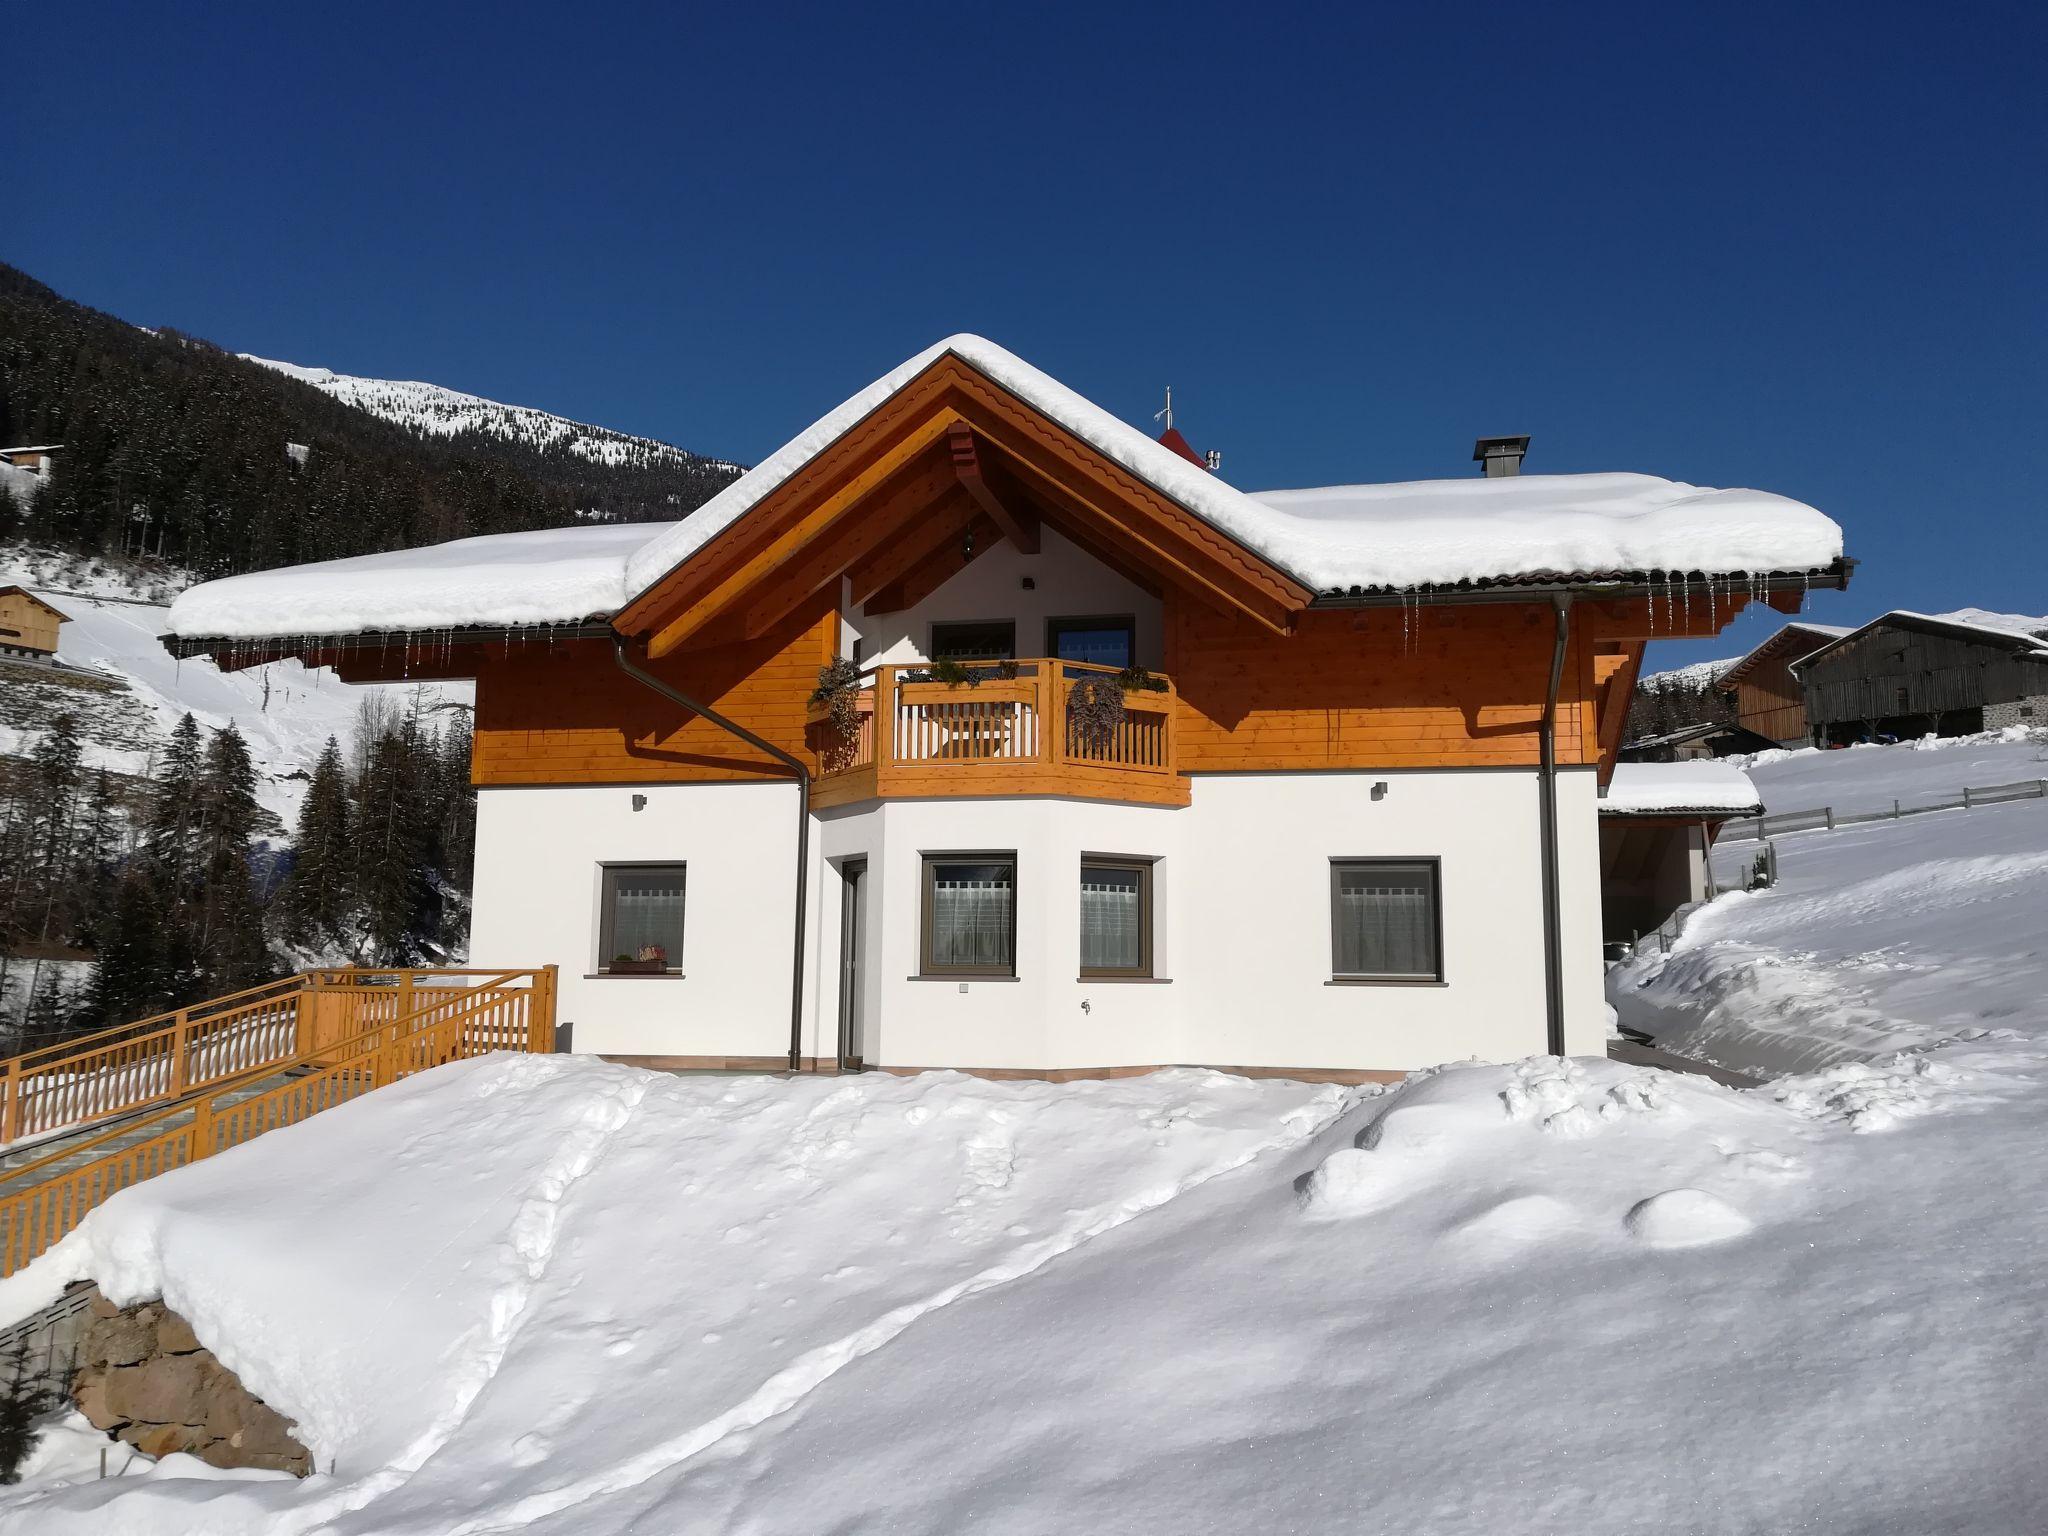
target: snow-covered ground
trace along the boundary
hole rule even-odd
[[[1958,738],[1931,737],[1893,745],[1870,745],[1831,750],[1809,748],[1779,749],[1724,760],[1750,774],[1771,813],[1832,807],[1839,811],[1885,810],[1896,800],[1903,806],[1957,798],[1965,787],[1978,788],[2048,778],[2048,732],[2016,726],[2003,731]]]
[[[492,1059],[440,1070],[116,1197],[50,1257],[0,1287],[0,1318],[89,1272],[126,1299],[161,1293],[255,1389],[297,1420],[324,1470],[306,1482],[198,1480],[183,1465],[97,1482],[72,1428],[28,1485],[0,1496],[0,1533],[234,1533],[1017,1532],[1429,1531],[2011,1533],[2048,1530],[2047,1403],[2033,1378],[2048,1332],[2048,1001],[2048,802],[2032,801],[1783,839],[1778,890],[1723,898],[1695,918],[1674,950],[1615,973],[1617,1001],[1655,997],[1666,1026],[1721,1013],[1693,1038],[1738,1067],[1785,1074],[1752,1091],[1596,1060],[1446,1065],[1386,1091],[1244,1081],[1197,1071],[1066,1086],[926,1078],[669,1078],[579,1059]],[[1946,756],[1897,748],[1827,755],[1842,775]]]
[[[291,826],[309,773],[330,734],[348,746],[359,709],[367,696],[388,695],[408,706],[417,687],[428,710],[473,704],[474,686],[448,683],[359,686],[343,683],[329,670],[311,671],[292,661],[225,674],[207,658],[177,659],[164,649],[160,637],[169,631],[166,606],[114,596],[87,597],[71,590],[34,585],[28,560],[12,551],[0,552],[0,584],[18,580],[58,607],[70,618],[60,631],[58,660],[74,667],[122,679],[139,710],[123,707],[121,696],[80,692],[75,705],[81,716],[112,709],[134,718],[134,726],[88,748],[89,763],[129,773],[145,773],[168,731],[188,710],[201,725],[215,730],[232,721],[246,739],[259,776],[259,801]],[[0,722],[0,753],[22,752],[37,733],[30,721]],[[113,591],[131,583],[115,572],[101,585]],[[9,675],[10,684],[30,674],[17,670]]]

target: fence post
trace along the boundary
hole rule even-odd
[[[8,1062],[4,1083],[4,1099],[0,1099],[0,1143],[12,1142],[20,1133],[21,1085],[19,1059]]]
[[[1826,819],[1826,828],[1831,831],[1836,830],[1835,815],[1834,810],[1831,806],[1823,809]]]
[[[1900,801],[1895,798],[1893,806],[1892,819],[1900,819],[1901,815]]]
[[[190,1048],[189,1027],[189,1010],[180,1008],[175,1015],[168,1091],[172,1098],[182,1094],[189,1079],[189,1052]]]
[[[208,1094],[195,1101],[192,1119],[188,1128],[191,1141],[190,1161],[197,1161],[212,1155],[213,1095]]]
[[[1972,793],[1971,787],[1965,786],[1963,790],[1963,808],[1973,808]]]

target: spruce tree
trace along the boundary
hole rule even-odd
[[[342,946],[352,903],[352,825],[349,782],[338,742],[330,735],[313,770],[296,828],[294,861],[281,898],[285,936],[293,943],[305,947],[328,948]]]

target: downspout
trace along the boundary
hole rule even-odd
[[[1565,1020],[1562,963],[1561,898],[1559,884],[1556,801],[1556,715],[1569,636],[1570,592],[1563,591],[1552,594],[1555,623],[1553,654],[1540,730],[1540,792],[1539,819],[1543,899],[1545,982],[1548,1053],[1557,1056],[1566,1055]]]
[[[790,1018],[789,1068],[792,1073],[801,1071],[806,905],[808,878],[808,839],[810,771],[799,758],[705,706],[639,667],[628,657],[624,636],[612,633],[614,660],[623,674],[688,711],[707,720],[789,769],[799,790],[794,925]]]

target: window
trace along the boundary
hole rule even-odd
[[[1152,865],[1142,860],[1084,857],[1081,866],[1080,895],[1080,973],[1083,978],[1126,977],[1148,978],[1153,974],[1152,915]]]
[[[599,968],[605,974],[679,974],[683,949],[686,865],[612,865],[603,868]]]
[[[1006,660],[1015,658],[1015,624],[1011,621],[992,622],[934,623],[931,627],[930,659],[935,662],[945,660],[960,662]]]
[[[1123,669],[1131,666],[1135,658],[1134,621],[1130,616],[1117,617],[1053,618],[1047,623],[1047,655],[1054,659],[1087,663]]]
[[[922,971],[929,975],[1013,976],[1015,972],[1015,853],[926,854],[924,866]]]
[[[1433,859],[1378,860],[1338,858],[1331,863],[1333,973],[1340,980],[1440,981],[1442,977],[1439,863]]]

